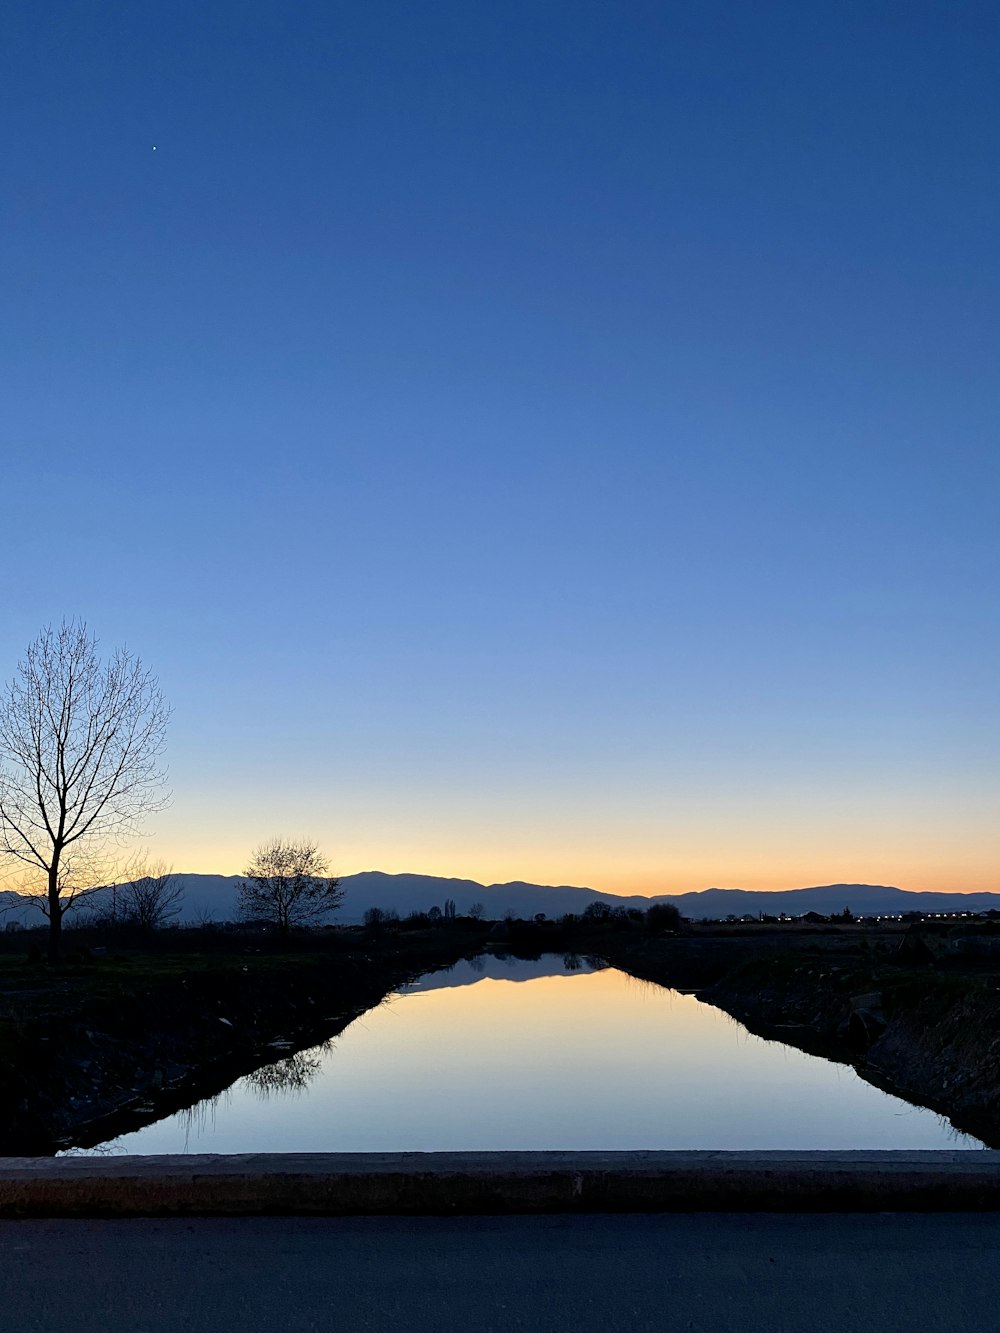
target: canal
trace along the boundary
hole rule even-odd
[[[487,955],[421,979],[362,1016],[327,1045],[298,1053],[275,1044],[273,1063],[238,1081],[222,1095],[93,1149],[97,1153],[416,1151],[499,1149],[910,1149],[982,1147],[978,1140],[957,1133],[943,1118],[867,1085],[852,1069],[753,1035],[723,1012],[687,994],[640,982],[597,961],[549,955],[533,962]]]

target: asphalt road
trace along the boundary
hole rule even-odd
[[[4,1333],[154,1333],[178,1329],[188,1333],[312,1333],[317,1330],[509,1333],[513,1330],[694,1333],[826,1333],[882,1333],[980,1333],[1000,1326],[1000,1214],[736,1214],[604,1215],[485,1218],[274,1218],[0,1222],[0,1327]]]

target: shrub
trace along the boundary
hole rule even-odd
[[[655,932],[670,931],[678,932],[682,928],[683,920],[679,910],[675,905],[666,903],[653,904],[646,912],[646,924],[648,929]]]

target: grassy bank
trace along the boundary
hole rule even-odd
[[[798,930],[793,927],[694,928],[688,935],[656,940],[622,932],[607,937],[600,950],[610,962],[637,977],[668,986],[697,989],[699,997],[725,1010],[756,1033],[853,1066],[866,1081],[946,1116],[957,1129],[979,1137],[991,1147],[1000,1147],[1000,937],[993,924],[942,928],[864,927]]]
[[[236,1078],[275,1061],[288,1051],[328,1039],[405,982],[479,950],[485,933],[482,927],[452,923],[439,929],[372,937],[360,931],[336,931],[282,948],[208,938],[173,941],[173,948],[110,948],[104,954],[82,949],[64,963],[52,965],[21,955],[0,955],[0,1154],[47,1154],[67,1145],[90,1146],[220,1092]]]
[[[459,920],[432,928],[375,935],[353,928],[301,937],[289,947],[210,932],[171,932],[158,941],[86,943],[61,965],[48,965],[20,940],[17,953],[0,954],[0,1154],[46,1154],[68,1145],[91,1146],[219,1093],[239,1077],[275,1064],[292,1051],[323,1042],[406,981],[479,952],[489,941],[527,957],[550,951],[598,956],[641,979],[696,992],[758,1033],[852,1065],[870,1082],[938,1111],[992,1146],[1000,1146],[1000,947],[1000,933],[987,926],[910,930],[900,927],[687,926],[679,933],[656,931],[638,922],[509,922],[499,927]]]

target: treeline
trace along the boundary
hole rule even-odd
[[[509,912],[500,920],[485,923],[483,904],[473,904],[468,913],[459,916],[453,900],[448,899],[443,906],[435,905],[425,911],[414,911],[402,917],[397,911],[373,906],[364,913],[364,929],[373,935],[390,932],[422,930],[457,924],[468,926],[482,925],[488,929],[489,938],[505,941],[516,947],[558,950],[580,939],[591,939],[596,935],[626,931],[654,934],[678,934],[685,928],[686,922],[675,905],[658,903],[645,910],[612,905],[596,899],[580,914],[568,913],[552,919],[540,912],[529,918],[520,918]]]

